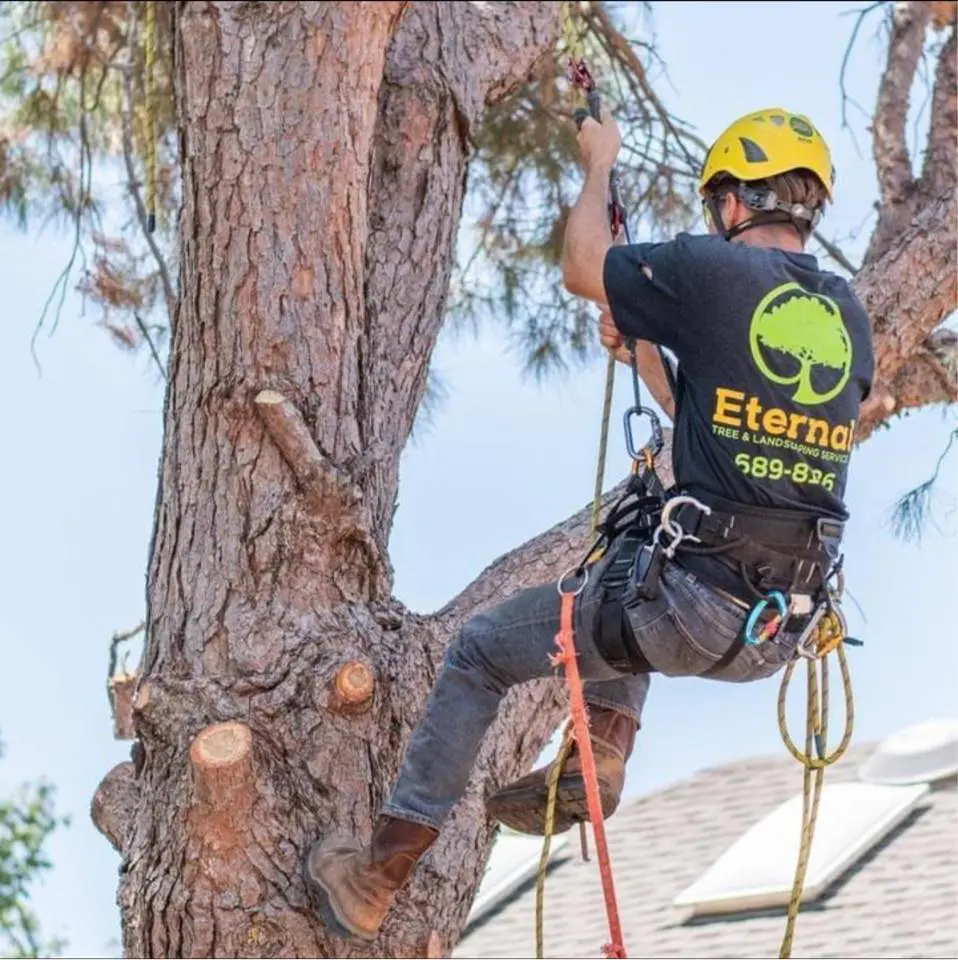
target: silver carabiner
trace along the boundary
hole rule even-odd
[[[692,505],[706,515],[711,515],[711,508],[694,497],[687,495],[679,495],[669,499],[663,507],[660,517],[660,521],[654,535],[655,542],[662,544],[662,534],[667,533],[673,540],[663,549],[667,557],[672,560],[679,545],[685,541],[700,542],[700,538],[694,535],[687,534],[678,522],[672,519],[671,513],[680,505]]]

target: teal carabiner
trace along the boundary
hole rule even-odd
[[[775,634],[787,617],[788,611],[788,602],[784,594],[780,591],[775,590],[769,592],[766,596],[758,600],[749,613],[744,630],[744,642],[748,645],[757,645]],[[756,635],[756,628],[758,620],[770,602],[774,602],[777,608],[777,615]]]

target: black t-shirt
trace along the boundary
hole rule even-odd
[[[604,284],[613,319],[624,336],[655,342],[671,350],[679,361],[673,453],[676,484],[693,495],[710,493],[745,504],[798,510],[847,519],[843,500],[847,470],[860,403],[868,395],[875,370],[869,316],[844,279],[821,270],[814,255],[728,242],[718,236],[682,234],[667,243],[612,247],[604,263]]]

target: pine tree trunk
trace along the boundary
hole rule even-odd
[[[183,151],[182,288],[174,326],[164,445],[148,586],[148,643],[135,708],[139,748],[134,819],[116,834],[124,857],[120,895],[126,955],[138,957],[365,956],[368,952],[330,938],[307,906],[299,866],[309,843],[331,830],[367,837],[454,629],[480,603],[492,600],[504,574],[493,569],[474,593],[432,618],[413,617],[391,598],[391,573],[386,548],[398,484],[398,462],[423,392],[428,361],[441,321],[464,185],[469,126],[490,99],[524,76],[555,40],[557,13],[552,4],[457,4],[236,2],[178,4],[176,33],[177,101]],[[557,686],[546,682],[510,698],[464,802],[372,948],[375,956],[423,956],[432,930],[448,952],[468,911],[492,837],[481,807],[485,790],[527,766],[559,721]],[[521,576],[507,569],[510,590],[549,574],[586,532],[582,517],[540,541]],[[117,770],[117,790],[130,817],[129,769]]]

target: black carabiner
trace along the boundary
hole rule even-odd
[[[653,458],[657,456],[664,446],[664,437],[660,420],[653,410],[642,406],[632,406],[625,411],[623,422],[627,450],[632,460],[638,462],[646,462],[640,451],[649,449]],[[632,417],[648,416],[651,429],[650,440],[646,447],[640,448],[636,447],[632,430]]]

